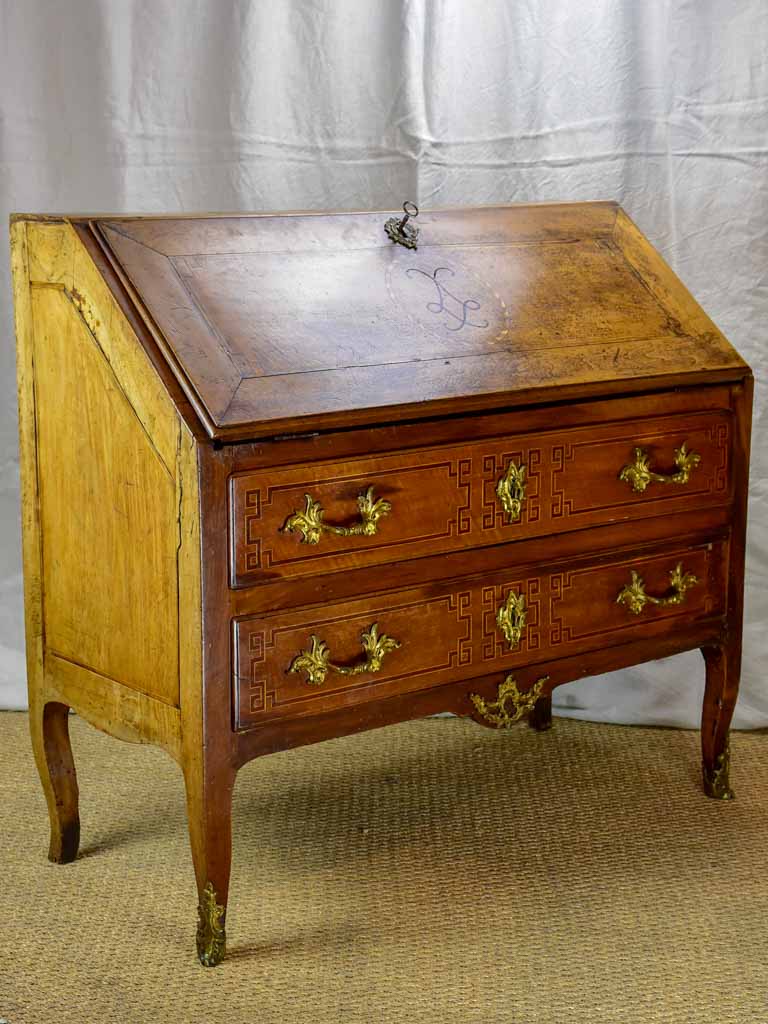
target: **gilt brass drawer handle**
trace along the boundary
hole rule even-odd
[[[523,501],[526,493],[526,469],[524,465],[518,466],[511,460],[506,471],[497,483],[496,492],[509,522],[514,522],[520,519]]]
[[[340,536],[371,536],[377,533],[379,519],[390,512],[392,507],[390,502],[384,499],[374,499],[374,490],[372,486],[358,496],[357,501],[360,514],[360,521],[349,526],[337,526],[323,522],[324,511],[321,505],[308,494],[305,494],[305,509],[295,511],[288,517],[282,530],[287,533],[301,532],[300,543],[317,544],[323,532],[330,533]]]
[[[361,642],[365,657],[363,661],[350,666],[340,665],[331,662],[331,653],[326,643],[313,634],[310,638],[311,645],[308,650],[303,651],[292,660],[289,669],[291,673],[305,672],[306,676],[305,682],[309,685],[320,686],[325,682],[328,671],[350,676],[368,672],[375,673],[380,670],[385,655],[402,646],[399,641],[383,634],[379,636],[378,623],[374,622],[369,629],[361,634]]]
[[[521,693],[518,688],[515,678],[511,673],[498,687],[496,702],[486,702],[479,694],[470,694],[470,698],[476,710],[484,719],[500,728],[509,728],[526,714],[532,713],[538,699],[542,696],[542,689],[548,680],[548,676],[538,679],[530,689]]]
[[[637,615],[641,614],[647,603],[659,606],[670,606],[679,605],[683,603],[687,591],[700,581],[694,574],[682,572],[682,563],[678,563],[674,569],[669,573],[671,591],[668,595],[658,598],[646,593],[644,581],[635,570],[631,571],[631,583],[624,586],[617,597],[617,603],[625,604],[630,612]]]
[[[700,454],[688,451],[685,442],[680,448],[674,450],[674,463],[677,468],[677,472],[670,474],[664,474],[653,472],[649,467],[650,456],[642,447],[635,447],[633,453],[634,461],[624,466],[619,475],[620,480],[629,482],[633,491],[640,493],[644,492],[650,483],[659,483],[683,485],[689,482],[691,473],[699,464],[701,460]]]
[[[526,599],[523,594],[517,595],[511,591],[505,603],[498,609],[496,621],[506,640],[510,649],[516,648],[520,643],[526,623],[527,613]]]

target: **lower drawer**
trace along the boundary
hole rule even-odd
[[[594,556],[563,565],[517,567],[490,575],[384,593],[380,596],[239,619],[234,622],[234,698],[236,727],[240,729],[275,719],[321,713],[371,699],[421,689],[634,640],[665,636],[697,620],[725,614],[727,542],[718,541],[690,547],[672,545],[651,554]]]

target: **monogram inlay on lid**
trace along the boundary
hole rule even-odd
[[[415,417],[444,414],[459,400],[476,408],[504,407],[575,395],[584,388],[643,390],[693,379],[714,379],[741,369],[741,360],[643,236],[614,203],[580,203],[420,211],[417,249],[392,243],[383,227],[391,213],[305,214],[104,219],[94,222],[182,386],[203,410],[212,436],[235,438],[384,420],[391,409]]]

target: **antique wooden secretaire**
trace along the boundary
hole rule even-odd
[[[526,715],[537,729],[550,725],[552,688],[584,676],[701,647],[706,671],[702,732],[703,785],[710,797],[730,798],[728,736],[740,672],[744,546],[752,383],[749,369],[625,214],[611,202],[392,213],[175,217],[16,217],[12,224],[20,409],[28,671],[33,745],[51,816],[51,859],[69,862],[79,850],[78,791],[67,726],[69,707],[115,737],[164,747],[183,769],[198,893],[197,953],[208,966],[223,958],[230,867],[231,793],[237,768],[260,754],[446,710],[501,729]]]

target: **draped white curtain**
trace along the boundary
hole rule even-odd
[[[763,0],[220,0],[0,0],[0,214],[19,211],[195,211],[395,207],[410,197],[424,207],[495,202],[608,198],[619,200],[760,375],[768,362],[768,6]],[[8,263],[3,258],[0,305],[0,708],[25,706],[13,341]],[[696,653],[557,690],[561,713],[612,721],[697,725],[704,665]],[[758,380],[754,428],[745,665],[736,725],[768,725],[768,626],[767,401]]]

